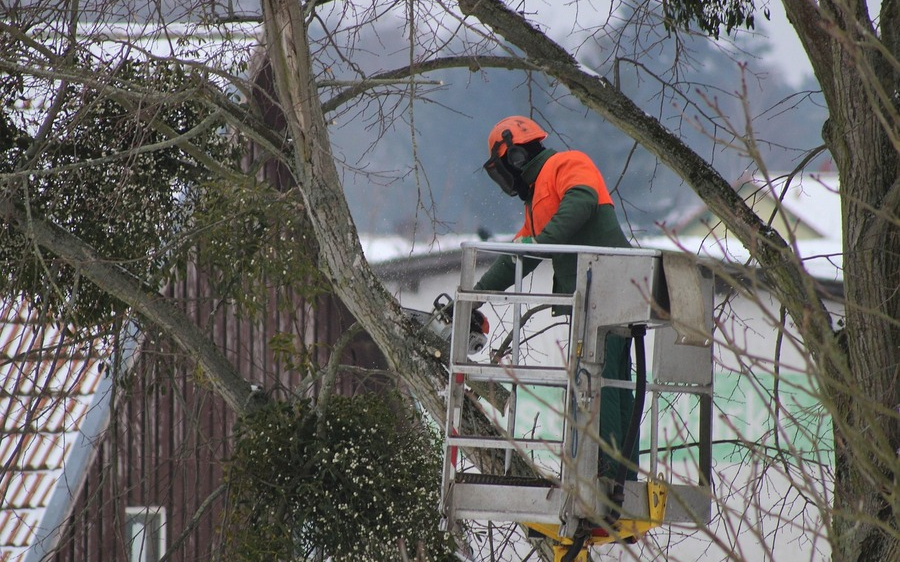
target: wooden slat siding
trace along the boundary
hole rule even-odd
[[[167,445],[167,461],[169,482],[170,488],[169,503],[176,507],[184,497],[183,484],[178,477],[177,466],[177,451],[178,441],[176,437],[178,431],[175,413],[177,409],[176,394],[181,391],[178,387],[179,381],[175,372],[167,372],[165,378],[169,386],[161,412],[166,417],[161,422],[161,427],[169,429],[163,435]],[[178,526],[183,526],[183,522]]]
[[[152,392],[153,400],[152,412],[154,440],[154,447],[153,452],[156,458],[153,481],[155,489],[151,493],[155,497],[159,497],[161,505],[174,505],[172,498],[174,483],[176,477],[174,467],[174,452],[169,446],[173,429],[172,409],[168,402],[167,397],[172,392],[165,387],[171,383],[171,374],[156,370],[152,380],[156,383]]]
[[[89,471],[85,486],[87,493],[83,495],[86,502],[95,502],[89,506],[85,513],[78,513],[76,504],[75,515],[81,517],[81,526],[92,528],[96,527],[93,545],[89,542],[86,546],[87,550],[81,554],[85,556],[99,548],[104,552],[116,553],[116,535],[113,525],[99,523],[92,519],[98,512],[101,521],[113,521],[117,516],[116,494],[122,487],[120,469],[116,461],[122,440],[122,428],[118,420],[113,421],[111,413],[109,425],[97,451],[94,464],[99,469]],[[115,400],[110,406],[117,407]]]
[[[129,442],[134,444],[134,464],[131,468],[132,479],[126,497],[126,505],[134,505],[135,499],[143,497],[150,497],[151,482],[155,476],[148,446],[151,438],[148,416],[150,398],[147,394],[147,383],[148,376],[144,375],[136,378],[134,386],[134,400],[137,406],[137,414],[136,418],[129,428]]]
[[[120,525],[124,518],[124,506],[118,501],[122,484],[121,470],[117,462],[118,456],[122,449],[122,436],[121,425],[117,420],[116,425],[117,434],[112,445],[104,447],[103,454],[97,456],[98,462],[102,464],[94,476],[95,480],[94,485],[100,499],[101,520],[97,522],[87,519],[85,524],[98,526],[99,530],[99,539],[97,545],[107,554],[106,559],[124,558],[124,546],[122,540],[124,530]],[[85,560],[89,559],[93,552],[87,552]]]
[[[211,485],[215,482],[210,464],[215,461],[213,444],[215,427],[215,408],[221,403],[207,392],[199,393],[196,412],[200,430],[196,435],[197,439],[194,443],[196,454],[195,488],[181,514],[182,528],[189,519],[188,510],[192,514],[198,510],[203,501],[211,491]],[[198,324],[204,327],[204,331],[210,335],[217,347],[227,354],[227,347],[224,340],[220,323],[214,315],[216,303],[202,289],[208,282],[208,275],[202,274],[201,284],[197,288],[196,298],[200,305],[201,316],[198,320]],[[211,542],[211,535],[206,524],[209,518],[205,518],[196,531],[195,537],[207,537],[205,542]],[[203,550],[199,541],[193,541],[190,560],[199,560],[199,556]]]
[[[124,556],[123,537],[112,521],[124,522],[125,505],[164,505],[167,509],[169,539],[174,539],[199,505],[221,480],[221,466],[216,462],[226,455],[226,437],[233,423],[223,404],[206,390],[194,387],[189,369],[180,368],[170,372],[171,350],[160,347],[148,352],[137,366],[130,393],[120,395],[117,411],[120,433],[118,455],[109,455],[105,446],[98,458],[98,469],[114,457],[120,459],[119,472],[120,484],[112,485],[113,473],[109,470],[101,481],[97,469],[93,472],[76,513],[80,519],[69,531],[56,560],[105,560],[112,552]],[[291,329],[302,333],[309,329],[321,339],[335,339],[352,321],[340,305],[330,298],[323,298],[315,310],[317,319],[309,318],[303,306],[298,306],[296,316],[273,315],[280,330]],[[218,518],[210,516],[192,538],[187,541],[182,552],[176,552],[173,561],[208,559]],[[227,343],[239,357],[254,349],[263,349],[273,330],[270,321],[256,327],[247,325],[243,330],[232,330],[230,334],[246,333],[253,340],[254,346],[240,345],[229,335],[217,338],[218,344]],[[357,345],[347,353],[345,361],[374,367],[371,357],[372,345]],[[299,376],[288,372],[281,377],[281,383],[293,388],[299,381]],[[254,371],[261,370],[260,361],[245,359],[236,362]],[[369,381],[357,386],[347,379],[342,382],[342,389],[350,393],[358,386],[369,386]],[[316,351],[321,362],[327,361],[327,352],[317,346]],[[171,377],[172,388],[163,394],[159,389],[166,384],[166,377]],[[186,409],[175,398],[176,392],[183,393]],[[199,320],[205,312],[197,305],[195,320]],[[81,548],[76,548],[78,535],[82,537]],[[117,518],[113,513],[114,507],[120,512]],[[201,434],[196,433],[198,420]],[[212,444],[206,439],[218,439]]]
[[[106,437],[96,461],[54,562],[115,561],[126,560],[123,529],[126,505],[160,505],[166,508],[168,541],[175,541],[193,516],[197,508],[222,481],[222,461],[230,452],[228,441],[235,419],[223,402],[205,387],[195,385],[193,370],[167,342],[155,342],[135,367],[133,393],[119,395],[112,428],[118,426],[115,440]],[[355,321],[340,302],[332,296],[318,297],[314,306],[293,295],[269,292],[268,312],[257,324],[235,316],[231,307],[221,307],[211,319],[212,300],[207,277],[191,262],[178,280],[164,290],[200,326],[209,332],[243,376],[269,390],[280,384],[289,389],[297,388],[304,373],[289,372],[273,355],[267,343],[278,333],[289,333],[305,344],[331,344]],[[222,497],[169,559],[173,562],[189,562],[212,559],[219,539],[216,533],[225,502]],[[371,368],[384,368],[385,361],[367,335],[358,336],[342,358],[345,363]],[[390,381],[379,377],[360,381],[350,376],[340,376],[337,391],[349,395],[360,389],[378,390]],[[282,189],[290,188],[290,174],[282,164],[269,160],[263,167],[261,175]],[[267,96],[255,95],[265,120],[275,130],[284,130],[284,118]],[[167,394],[141,392],[153,380],[172,386]],[[270,71],[264,66],[257,80],[262,90],[272,92]],[[326,365],[329,351],[322,345],[313,347],[313,356],[320,365]],[[248,163],[260,155],[254,146],[248,150]],[[291,302],[288,313],[280,305],[284,298]]]
[[[184,469],[183,480],[185,487],[185,500],[179,506],[171,506],[176,516],[172,519],[180,530],[191,520],[186,514],[195,512],[198,504],[196,497],[204,492],[199,463],[202,452],[197,445],[203,440],[203,428],[200,418],[205,400],[205,390],[194,385],[189,379],[189,387],[191,391],[191,399],[187,402],[189,409],[189,416],[186,420],[185,448],[181,451]],[[203,285],[204,277],[197,267],[192,268],[194,276],[182,297],[193,307],[191,311],[194,322],[203,328],[207,327],[207,313],[208,307],[204,297],[206,292]],[[181,553],[181,560],[195,560],[200,553],[200,544],[192,536],[192,540],[187,542]],[[194,458],[190,459],[188,453],[195,450]]]
[[[78,504],[87,508],[77,509],[73,514],[73,520],[64,533],[54,559],[77,560],[120,560],[124,554],[120,551],[112,550],[114,535],[114,528],[109,522],[113,521],[115,505],[109,498],[114,487],[109,485],[107,470],[97,470],[90,473],[79,495]],[[97,467],[107,467],[110,457],[108,444],[101,442],[97,456]]]
[[[174,364],[172,373],[174,390],[180,393],[180,400],[176,403],[177,407],[175,411],[183,411],[192,398],[194,385],[190,383],[190,374],[185,370],[174,370]],[[173,450],[176,459],[181,459],[180,452],[188,440],[190,429],[183,416],[176,416],[173,411],[173,436],[177,436]],[[184,467],[179,464],[177,477],[173,485],[175,489],[173,496],[173,509],[177,506],[184,506],[188,501],[190,494],[190,486],[184,478]],[[188,520],[183,515],[177,520],[173,512],[172,537],[178,536],[174,533],[176,528],[182,529]],[[183,560],[183,550],[178,550],[172,558],[173,562]],[[191,548],[192,542],[186,541],[185,548]]]
[[[180,505],[170,506],[173,512],[173,532],[176,527],[181,530],[190,521],[185,513],[194,511],[194,500],[197,494],[201,493],[199,471],[197,465],[201,452],[197,448],[197,442],[202,439],[201,428],[198,417],[198,412],[201,408],[204,392],[202,388],[197,387],[189,377],[187,382],[188,396],[185,405],[185,415],[182,422],[184,442],[178,456],[182,463],[181,476],[184,488],[184,498]],[[199,297],[204,292],[201,283],[201,275],[195,266],[191,264],[190,274],[182,290],[181,298],[185,299],[188,313],[197,325],[205,327],[203,315],[204,304]],[[199,546],[193,538],[180,549],[178,561],[195,559],[199,553]],[[190,450],[197,450],[193,459],[188,458]],[[171,536],[178,536],[174,532]]]

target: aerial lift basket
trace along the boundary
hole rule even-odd
[[[518,522],[553,541],[558,562],[585,559],[587,546],[612,542],[633,542],[652,528],[671,522],[702,524],[710,520],[710,495],[713,379],[712,374],[712,315],[714,280],[711,271],[691,256],[654,250],[467,242],[463,246],[460,282],[454,305],[442,494],[442,515],[447,528],[454,529],[460,520]],[[626,480],[622,469],[613,479],[597,474],[602,445],[597,437],[600,392],[605,386],[635,391],[636,417],[629,430],[638,438],[642,431],[650,445],[641,459],[641,476],[638,480]],[[523,352],[523,312],[543,305],[570,312],[563,361],[548,365]],[[695,427],[686,430],[693,440],[678,447],[694,450],[690,475],[675,474],[663,458],[674,449],[669,442],[660,445],[661,396],[670,404],[673,396],[693,396],[699,405]],[[556,407],[562,414],[563,429],[558,439],[537,439],[515,426],[519,393],[555,387],[564,402]],[[475,303],[484,303],[482,310],[506,307],[511,346],[503,362],[471,356],[469,320]],[[576,291],[570,295],[528,291],[523,287],[522,260],[547,259],[555,253],[576,253],[578,262]],[[477,384],[500,384],[507,393],[505,427],[497,427],[494,435],[473,434],[466,422],[466,390]],[[475,269],[478,254],[513,254],[517,270],[515,286],[508,292],[474,291]],[[636,376],[630,381],[601,378],[606,334],[612,333],[634,338]],[[556,470],[549,472],[525,460],[538,452],[555,459]],[[494,459],[481,464],[479,471],[463,468],[461,457]],[[652,333],[651,361],[645,359],[644,334]],[[640,422],[648,400],[649,410]]]

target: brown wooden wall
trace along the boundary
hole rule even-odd
[[[126,560],[124,533],[125,508],[129,506],[163,506],[167,512],[167,545],[175,543],[203,503],[222,483],[222,461],[229,455],[229,435],[235,419],[222,400],[197,380],[190,362],[171,347],[148,341],[133,372],[122,378],[114,400],[112,420],[75,507],[72,517],[53,560],[60,562]],[[278,333],[289,333],[307,343],[332,343],[354,322],[343,306],[332,297],[321,297],[314,308],[298,300],[287,313],[282,313],[274,295],[263,322],[255,323],[237,319],[228,308],[213,314],[203,278],[193,268],[179,284],[170,288],[169,296],[178,298],[198,325],[207,325],[217,344],[247,379],[260,385],[277,399],[285,397],[279,388],[296,389],[301,375],[283,368],[268,349],[267,342]],[[218,531],[225,497],[219,496],[170,558],[173,562],[212,560],[221,540]],[[345,353],[342,363],[373,368],[385,368],[384,360],[366,335],[359,336]],[[361,381],[348,376],[339,378],[339,392],[350,395],[366,385],[377,388],[384,380]],[[320,362],[328,359],[328,346],[318,346]]]
[[[122,378],[113,405],[112,421],[104,439],[98,445],[97,456],[54,557],[54,562],[115,561],[126,560],[124,533],[125,508],[129,506],[163,506],[167,511],[167,545],[175,544],[201,506],[222,483],[222,462],[229,454],[229,436],[235,419],[222,400],[197,380],[191,362],[163,341],[147,341],[134,371]],[[296,389],[302,374],[290,371],[276,361],[268,344],[274,335],[287,333],[315,348],[319,364],[324,365],[329,355],[329,346],[354,323],[344,306],[332,296],[319,297],[314,307],[299,298],[270,293],[267,313],[259,323],[237,318],[231,308],[214,309],[216,302],[203,274],[191,265],[167,291],[198,326],[205,328],[246,379],[260,385],[276,399],[286,397],[278,388]],[[218,496],[169,559],[173,562],[213,560],[220,541],[218,530],[225,498]],[[383,370],[385,361],[367,335],[361,334],[346,351],[341,363]],[[388,383],[383,379],[341,376],[336,391],[349,396],[363,388],[378,390]],[[269,95],[261,94],[254,99],[267,123],[275,130],[283,129],[285,121]],[[262,168],[261,177],[283,190],[290,185],[290,175],[280,163],[270,159]],[[271,74],[264,63],[257,74],[258,92],[272,92]],[[246,153],[247,164],[263,156],[253,146]]]

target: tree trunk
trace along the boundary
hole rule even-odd
[[[846,378],[827,390],[835,404],[836,478],[832,541],[836,562],[900,560],[900,501],[898,497],[900,430],[897,409],[900,399],[900,297],[897,290],[900,277],[900,227],[897,223],[897,211],[900,207],[900,120],[897,113],[900,72],[896,66],[900,48],[900,4],[892,0],[883,3],[880,18],[881,42],[894,61],[873,47],[875,35],[865,2],[845,4],[822,1],[818,8],[807,2],[784,0],[785,8],[808,53],[831,114],[823,133],[840,175],[842,208],[846,310],[846,346],[850,367]]]
[[[304,207],[308,211],[320,248],[320,258],[334,290],[357,320],[364,326],[385,356],[392,370],[400,373],[429,413],[437,419],[443,419],[445,406],[437,393],[446,385],[446,374],[440,361],[414,333],[413,327],[402,315],[398,304],[385,290],[366,263],[330,150],[330,143],[311,67],[306,28],[300,3],[289,0],[267,0],[263,3],[268,57],[272,65],[276,89],[293,143],[292,169]]]
[[[263,3],[268,57],[272,66],[276,89],[293,143],[292,169],[304,207],[308,212],[320,249],[321,268],[329,277],[334,291],[369,334],[385,356],[391,369],[399,374],[428,413],[441,424],[446,420],[446,406],[442,396],[448,382],[445,364],[448,350],[445,343],[420,333],[419,327],[401,313],[399,303],[384,289],[365,259],[333,158],[321,104],[312,71],[306,28],[300,4],[292,0],[267,0]],[[472,434],[496,435],[496,427],[480,412],[470,408],[464,420]],[[484,468],[503,461],[502,451],[485,451],[473,458],[474,462]],[[533,470],[521,459],[517,459],[512,472],[520,474],[533,474]]]

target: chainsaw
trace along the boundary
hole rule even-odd
[[[433,311],[427,312],[403,307],[403,312],[423,326],[423,329],[428,329],[445,341],[449,343],[452,335],[452,325],[454,310],[454,301],[447,293],[441,293],[433,302]],[[469,327],[469,332],[467,344],[467,353],[471,355],[480,352],[487,345],[487,335],[489,331],[489,323],[485,315],[476,309],[472,309]]]

